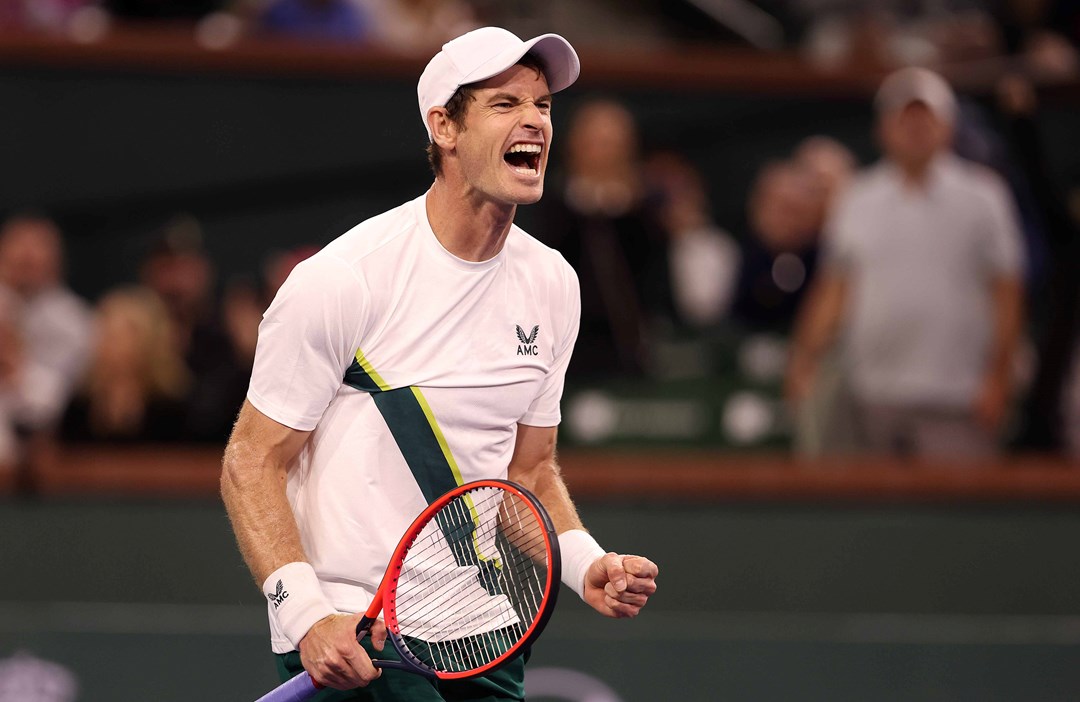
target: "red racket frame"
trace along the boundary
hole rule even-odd
[[[384,620],[395,648],[402,657],[403,661],[379,660],[373,662],[377,667],[403,669],[444,680],[471,678],[491,672],[512,659],[539,636],[550,617],[556,603],[561,575],[561,557],[553,523],[537,497],[525,488],[509,480],[487,479],[466,483],[442,495],[419,515],[406,531],[395,550],[374,598],[357,627],[357,638],[362,640],[383,609],[383,602],[390,593]],[[549,559],[547,574],[540,610],[521,639],[496,659],[482,667],[462,672],[446,672],[433,670],[414,657],[401,642],[401,636],[396,614],[396,586],[409,549],[424,528],[444,506],[461,495],[485,487],[497,488],[516,495],[527,505],[543,528],[542,533]]]

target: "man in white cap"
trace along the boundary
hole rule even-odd
[[[564,375],[577,334],[580,306],[577,276],[561,257],[512,224],[517,206],[540,200],[551,143],[551,94],[570,86],[580,73],[577,55],[565,39],[549,34],[524,42],[506,30],[488,26],[448,42],[425,68],[418,85],[419,108],[430,140],[429,156],[436,179],[426,194],[357,226],[296,267],[263,317],[250,387],[224,458],[221,490],[243,557],[268,598],[271,638],[283,679],[306,669],[318,684],[341,690],[358,689],[331,699],[386,700],[522,700],[522,660],[479,679],[436,683],[397,671],[381,676],[368,655],[392,656],[381,621],[361,647],[355,639],[355,625],[375,593],[394,546],[413,518],[444,490],[475,479],[507,477],[533,490],[548,508],[560,537],[564,583],[605,616],[634,617],[655,590],[656,566],[646,558],[605,552],[585,531],[568,496],[554,456]]]
[[[949,151],[958,107],[952,89],[942,77],[924,68],[906,68],[887,77],[877,93],[878,137],[886,158],[855,179],[827,224],[823,269],[796,332],[788,378],[789,395],[797,402],[807,396],[823,353],[841,329],[845,365],[856,404],[863,449],[868,451],[905,455],[983,458],[997,454],[1000,431],[1010,400],[1010,370],[1022,328],[1022,247],[1013,200],[1002,180],[983,167],[962,160]]]

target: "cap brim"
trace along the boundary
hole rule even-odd
[[[498,54],[473,73],[465,77],[462,84],[476,83],[498,75],[513,66],[525,55],[531,53],[538,57],[543,65],[549,89],[553,93],[563,90],[573,84],[580,74],[580,62],[576,52],[566,39],[556,34],[544,34]]]
[[[888,114],[900,112],[913,104],[922,104],[939,119],[946,122],[953,122],[956,118],[956,106],[938,96],[912,93],[914,94],[898,95],[876,100],[875,108],[879,114]]]
[[[922,68],[908,67],[894,72],[883,81],[875,97],[875,108],[880,113],[897,112],[914,103],[923,103],[940,119],[951,121],[955,119],[957,111],[957,104],[955,94],[944,78],[937,74]]]
[[[545,68],[545,73],[551,92],[555,93],[565,89],[576,81],[580,73],[580,61],[576,52],[566,39],[556,34],[544,34],[525,43],[528,49],[525,53],[532,53],[540,58]]]

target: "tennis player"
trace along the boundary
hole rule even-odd
[[[552,139],[552,94],[571,86],[579,74],[579,59],[568,41],[552,33],[524,41],[502,29],[487,26],[448,42],[426,67],[418,83],[419,108],[430,140],[428,155],[436,179],[426,194],[354,227],[295,269],[263,316],[249,391],[223,460],[222,493],[243,556],[267,598],[272,645],[284,680],[306,669],[318,684],[350,692],[325,691],[325,700],[523,700],[523,660],[477,679],[436,683],[394,670],[382,676],[369,658],[394,656],[381,622],[361,647],[355,640],[355,626],[372,599],[396,542],[416,515],[442,492],[473,479],[509,477],[539,495],[559,531],[564,582],[603,616],[634,617],[656,590],[657,566],[644,557],[605,552],[583,528],[559,472],[555,452],[564,377],[578,331],[580,302],[577,276],[563,258],[512,224],[517,206],[540,200]]]

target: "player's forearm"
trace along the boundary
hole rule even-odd
[[[226,451],[221,478],[221,492],[241,553],[257,584],[262,585],[265,579],[278,568],[287,563],[306,560],[293,514],[286,498],[285,489],[286,472],[284,466],[277,465],[242,442],[231,442]]]
[[[258,444],[234,439],[227,448],[223,466],[221,491],[242,554],[254,578],[272,607],[271,611],[282,634],[297,649],[315,624],[335,614],[335,610],[322,591],[316,572],[306,560],[293,514],[285,495],[286,468],[278,453],[257,451]]]
[[[519,425],[514,455],[508,466],[508,477],[533,492],[548,511],[559,538],[563,583],[574,589],[579,596],[583,596],[586,572],[606,551],[585,531],[562,477],[556,457],[557,429]]]
[[[556,533],[560,534],[572,529],[585,529],[563,479],[561,470],[556,461],[552,460],[548,465],[543,467],[539,472],[535,489],[535,493],[548,510],[556,529]]]
[[[564,482],[557,462],[553,457],[529,466],[511,465],[508,470],[508,477],[533,492],[544,506],[551,517],[557,533],[562,533],[569,530],[584,528]]]
[[[515,470],[512,464],[508,476],[532,491],[545,507],[549,514],[559,538],[561,557],[561,581],[584,599],[586,573],[593,563],[604,556],[604,549],[585,531],[562,477],[558,464],[553,455],[549,459]]]

